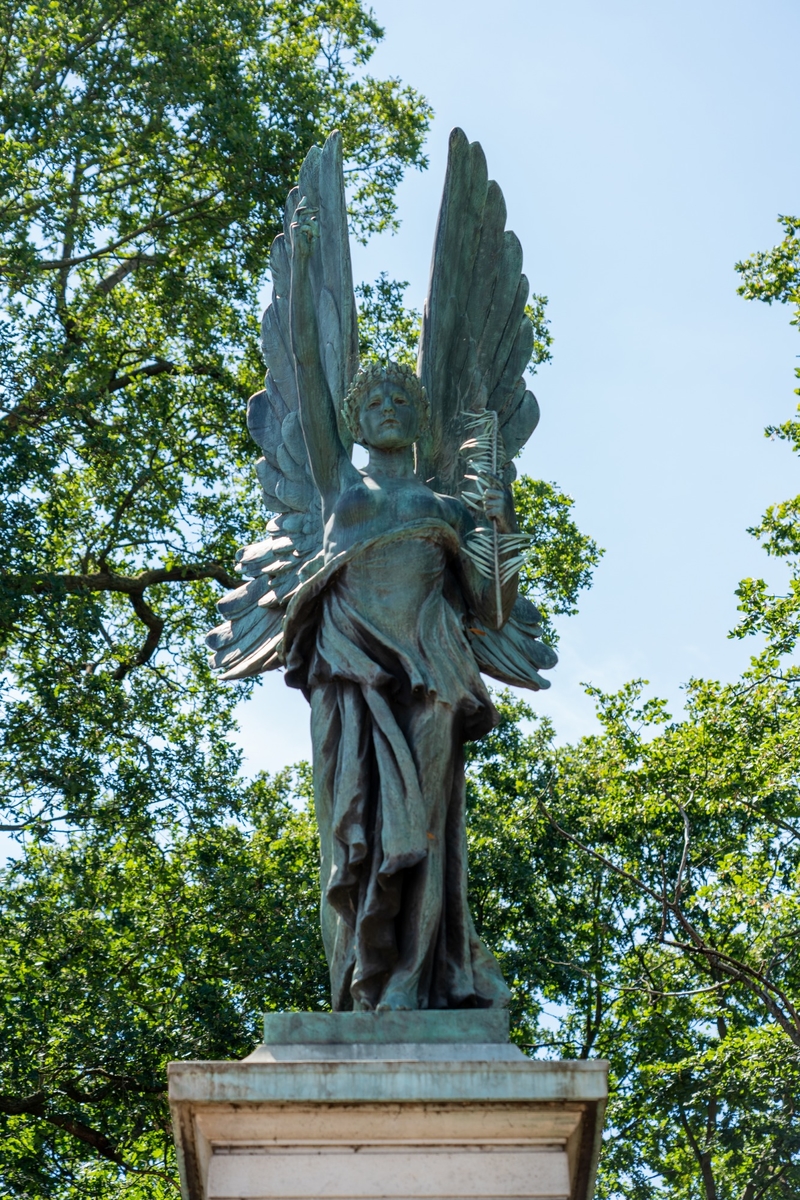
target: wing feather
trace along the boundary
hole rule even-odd
[[[275,455],[276,448],[280,442],[281,426],[287,411],[282,399],[269,378],[263,390],[254,394],[248,402],[247,415],[247,424],[253,438],[259,446],[272,467],[277,470],[277,461]]]
[[[507,212],[504,198],[498,184],[494,180],[488,182],[479,245],[473,268],[467,315],[471,328],[480,332],[486,328],[487,320],[497,284],[499,270],[498,266],[502,250]]]
[[[507,362],[521,323],[524,319],[524,310],[528,292],[527,280],[521,275],[522,253],[519,241],[511,231],[505,231],[497,282],[487,323],[483,336],[486,344],[486,354],[491,352],[492,360],[491,373],[489,379],[489,393],[494,392]]]
[[[524,383],[523,372],[529,361],[533,346],[533,331],[531,323],[526,317],[521,323],[515,323],[516,335],[504,366],[494,387],[489,396],[489,407],[494,408],[502,418],[508,405],[512,404],[519,385]]]
[[[506,453],[509,459],[515,456],[526,443],[538,424],[540,414],[538,402],[532,392],[525,390],[524,381],[520,381],[522,393],[519,403],[512,407],[503,418],[502,435]]]
[[[271,584],[268,576],[265,574],[255,579],[252,579],[238,588],[228,592],[218,601],[217,607],[222,616],[229,620],[243,614],[258,603],[258,599],[270,589]]]
[[[487,629],[477,633],[473,630],[470,635],[471,645],[480,670],[501,682],[534,690],[548,689],[551,683],[538,672],[553,668],[558,660],[555,651],[541,640],[540,614],[528,600],[520,597],[516,602],[509,619],[500,630]]]
[[[447,173],[437,227],[428,296],[425,306],[417,369],[432,404],[431,429],[419,447],[418,474],[439,490],[453,494],[460,490],[464,470],[458,451],[464,440],[463,415],[492,409],[498,413],[499,431],[509,458],[517,453],[535,426],[538,408],[532,395],[528,401],[522,378],[533,348],[533,330],[524,312],[529,292],[528,280],[522,273],[522,249],[515,233],[505,229],[507,211],[501,188],[488,177],[484,153],[477,143],[470,144],[461,129],[451,132]]]
[[[262,347],[268,370],[264,389],[251,398],[248,407],[248,429],[264,455],[255,465],[267,509],[277,515],[267,524],[267,538],[240,551],[236,563],[247,582],[223,596],[218,606],[224,621],[207,638],[215,666],[223,671],[223,679],[241,679],[281,665],[283,620],[289,597],[299,584],[301,569],[319,553],[323,537],[320,498],[313,481],[299,417],[296,374],[291,347],[289,302],[291,279],[291,224],[301,199],[318,211],[319,235],[310,266],[322,362],[337,412],[358,366],[357,316],[352,281],[340,135],[334,133],[320,149],[313,146],[300,169],[298,187],[290,190],[284,210],[283,229],[271,246],[272,297],[261,324]],[[352,444],[343,425],[340,430],[346,448]]]

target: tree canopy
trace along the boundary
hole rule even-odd
[[[230,739],[233,706],[248,686],[227,690],[210,678],[202,640],[240,544],[255,540],[263,525],[245,422],[245,398],[261,384],[257,303],[284,200],[310,145],[338,126],[345,136],[353,228],[361,237],[396,224],[394,190],[406,169],[427,165],[422,148],[431,110],[423,98],[398,80],[371,76],[368,61],[383,31],[357,0],[60,0],[33,5],[0,2],[0,650],[0,780],[5,829],[24,844],[6,874],[0,973],[4,982],[0,1173],[3,1194],[31,1197],[175,1195],[176,1180],[164,1092],[164,1062],[176,1054],[240,1054],[256,1035],[257,1013],[267,1003],[323,1002],[313,920],[302,899],[301,875],[311,861],[308,820],[286,807],[287,781],[246,783]],[[275,988],[269,972],[289,972]]]
[[[1,5],[0,114],[0,655],[0,774],[4,830],[21,844],[4,875],[0,970],[3,979],[0,1174],[4,1194],[23,1197],[173,1196],[177,1182],[165,1094],[165,1063],[175,1057],[240,1057],[253,1044],[264,1007],[320,1007],[329,1001],[316,915],[316,844],[304,773],[246,780],[231,740],[234,706],[252,685],[223,688],[209,674],[203,643],[220,591],[239,582],[230,574],[237,546],[257,539],[264,524],[244,417],[246,397],[259,387],[258,301],[283,203],[309,147],[337,126],[343,133],[352,227],[360,238],[397,224],[394,191],[405,170],[427,165],[422,147],[431,112],[423,98],[397,80],[374,79],[367,65],[382,32],[366,8],[350,0],[328,2],[55,0],[46,6]],[[386,338],[414,343],[416,321],[397,304],[404,286],[380,280],[360,291],[366,353]],[[570,569],[539,572],[535,586],[558,607],[587,583],[597,547],[586,538]],[[566,499],[552,485],[541,502],[562,514],[555,537],[578,535]],[[537,316],[542,356],[549,346],[543,303]]]
[[[0,2],[4,38],[0,70],[0,478],[0,769],[5,827],[21,844],[5,871],[0,933],[3,1055],[0,1065],[0,1178],[4,1195],[41,1200],[176,1197],[177,1181],[165,1093],[165,1063],[172,1058],[241,1058],[253,1045],[264,1008],[326,1008],[329,988],[317,923],[317,848],[306,766],[247,780],[231,739],[234,706],[252,685],[223,688],[210,677],[201,641],[239,545],[254,540],[262,525],[243,402],[260,384],[256,304],[284,197],[309,146],[337,126],[344,131],[353,226],[360,237],[395,223],[394,191],[405,169],[423,166],[428,104],[400,81],[371,78],[367,63],[382,30],[357,2],[210,0],[18,4]],[[676,719],[636,681],[607,696],[594,690],[602,731],[567,746],[515,696],[499,695],[502,725],[472,748],[469,769],[471,901],[478,926],[513,986],[513,1036],[533,1054],[611,1059],[613,1089],[599,1195],[637,1200],[785,1200],[800,1189],[799,763],[800,497],[773,506],[752,532],[787,565],[788,589],[778,596],[761,579],[741,582],[739,636],[759,639],[749,668],[737,682],[689,681],[686,711]],[[522,478],[515,487],[522,524],[534,536],[522,583],[550,620],[574,610],[601,552],[573,521],[572,502],[555,484]],[[402,306],[405,285],[384,278],[360,287],[362,353],[410,354],[418,318]],[[783,217],[783,243],[738,265],[743,296],[800,307],[800,221]],[[545,297],[533,296],[534,369],[551,355]],[[800,451],[800,417],[770,429]]]
[[[220,588],[237,582],[229,573],[237,544],[252,540],[261,523],[243,407],[263,371],[257,349],[257,301],[283,202],[309,146],[336,125],[345,132],[354,226],[364,235],[395,223],[394,190],[405,169],[427,163],[421,149],[431,110],[421,97],[395,80],[374,79],[365,66],[382,32],[366,9],[349,0],[326,3],[188,0],[184,3],[56,0],[46,6],[3,5],[0,249],[0,634],[4,658],[2,772],[15,823],[77,818],[102,802],[110,771],[135,773],[145,743],[156,757],[224,731],[229,704],[204,671],[199,647]],[[189,734],[192,706],[204,709],[205,733]]]

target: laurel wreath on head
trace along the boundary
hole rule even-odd
[[[399,387],[414,404],[417,410],[420,434],[430,425],[430,405],[425,388],[412,368],[406,365],[392,361],[371,361],[360,366],[351,386],[343,399],[342,410],[345,423],[355,442],[362,443],[363,436],[360,425],[360,413],[363,402],[376,383],[389,382]]]

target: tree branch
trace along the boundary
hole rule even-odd
[[[140,591],[130,594],[130,601],[135,613],[148,629],[148,633],[145,640],[137,654],[130,660],[121,662],[113,674],[113,678],[119,681],[123,680],[132,669],[147,663],[157,649],[164,626],[164,620],[158,617],[146,602]]]
[[[170,361],[158,358],[154,362],[120,376],[113,377],[108,384],[107,390],[110,394],[126,387],[133,383],[138,379],[146,377],[154,377],[164,374],[174,375],[178,369],[176,365]]]
[[[79,1140],[93,1148],[98,1154],[120,1166],[127,1167],[123,1158],[114,1145],[106,1136],[81,1122],[72,1118],[57,1114],[41,1113],[42,1118],[51,1124],[71,1134]]]
[[[651,888],[638,878],[625,870],[603,855],[589,847],[559,825],[542,800],[538,796],[535,801],[550,824],[558,833],[585,853],[599,861],[614,873],[630,882],[633,886],[642,891],[660,904],[664,903],[665,897]]]
[[[137,368],[123,375],[112,378],[107,387],[109,394],[128,386],[143,377],[154,377],[164,374],[173,375],[180,374],[206,376],[220,380],[226,381],[226,372],[217,366],[200,364],[183,367],[170,361],[158,358],[154,362],[143,367]]]
[[[742,983],[754,994],[760,998],[769,1012],[795,1045],[800,1047],[800,1015],[782,990],[754,968],[703,942],[684,916],[682,923],[693,936],[693,941],[689,943],[673,940],[665,941],[663,945],[684,951],[703,955],[713,967],[735,981]],[[773,997],[773,993],[791,1016],[790,1020]]]
[[[683,891],[683,876],[687,863],[690,844],[691,828],[689,820],[683,804],[678,805],[684,824],[684,836],[682,854],[674,891],[674,904],[678,904],[681,898]]]
[[[121,1166],[125,1166],[124,1161],[110,1140],[100,1132],[71,1117],[56,1113],[48,1113],[46,1105],[48,1096],[43,1090],[24,1097],[0,1096],[0,1112],[15,1116],[28,1115],[40,1118],[74,1136],[97,1151],[101,1156],[112,1161]]]
[[[39,815],[30,818],[26,821],[16,824],[8,824],[0,825],[0,832],[5,832],[10,833],[23,831],[27,829],[39,826],[52,824],[64,819],[67,814],[58,814],[58,815],[46,818]]]
[[[211,201],[224,190],[220,187],[212,192],[167,213],[141,226],[99,250],[88,252],[82,255],[72,256],[49,260],[41,260],[36,264],[39,269],[62,271],[84,263],[105,257],[140,237],[164,226],[167,222],[188,212],[199,208]]]
[[[141,594],[146,588],[164,583],[187,583],[211,578],[229,589],[239,588],[242,581],[231,575],[217,562],[201,564],[186,564],[146,570],[134,576],[123,576],[110,571],[81,574],[66,574],[14,575],[0,572],[0,586],[23,595],[44,595],[65,592],[71,594],[86,592],[116,592],[130,595]]]
[[[141,253],[125,259],[108,275],[97,284],[98,291],[105,295],[109,294],[117,284],[121,282],[127,275],[135,271],[141,266],[158,266],[165,260],[166,255],[149,255]]]
[[[113,678],[122,681],[131,670],[148,662],[157,649],[165,623],[144,600],[144,591],[149,587],[165,583],[183,583],[212,579],[229,589],[236,589],[242,584],[217,563],[206,563],[151,569],[132,577],[118,575],[108,570],[90,574],[73,575],[27,576],[0,575],[0,586],[24,595],[37,595],[90,592],[113,592],[127,595],[135,614],[147,628],[148,633],[138,652],[131,659],[123,660],[113,672]],[[10,827],[7,832],[17,832],[20,827]]]
[[[691,1149],[694,1154],[701,1172],[706,1200],[716,1200],[717,1194],[711,1163],[711,1157],[708,1150],[702,1151],[692,1132],[682,1104],[678,1103],[677,1107],[680,1121],[685,1133]]]

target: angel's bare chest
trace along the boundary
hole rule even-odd
[[[458,522],[458,502],[438,495],[415,480],[377,480],[367,477],[362,482],[352,485],[340,494],[325,526],[325,542],[328,553],[336,553],[349,548],[358,542],[380,536],[414,521],[429,519],[444,520],[456,529]]]

